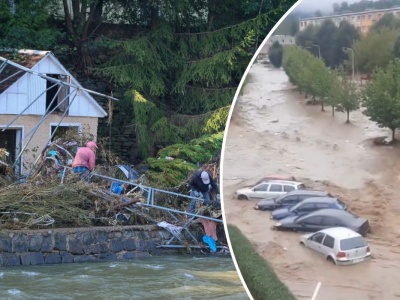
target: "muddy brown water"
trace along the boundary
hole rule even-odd
[[[227,223],[235,225],[245,234],[254,245],[256,250],[268,261],[298,299],[310,299],[318,282],[322,284],[317,299],[327,300],[378,299],[400,299],[400,177],[398,172],[400,165],[400,147],[376,146],[370,140],[376,136],[391,135],[388,130],[380,128],[358,111],[350,114],[351,123],[346,125],[346,115],[338,112],[333,118],[329,107],[323,113],[320,106],[306,105],[306,100],[289,82],[284,70],[272,69],[260,63],[256,63],[251,68],[248,82],[236,103],[227,132],[222,168],[224,209]],[[253,210],[256,201],[240,201],[235,198],[235,190],[258,181],[262,177],[276,173],[291,174],[312,188],[326,190],[339,197],[349,205],[351,211],[368,219],[373,231],[367,237],[373,257],[372,261],[352,266],[334,266],[316,254],[299,246],[300,234],[272,231],[268,212]]]

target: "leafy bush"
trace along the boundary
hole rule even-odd
[[[255,300],[261,299],[264,300],[294,300],[296,299],[284,283],[282,283],[271,267],[253,248],[250,242],[237,227],[228,224],[228,230],[231,243],[236,260],[244,280],[251,294]]]

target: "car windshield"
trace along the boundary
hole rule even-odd
[[[343,208],[344,209],[345,209],[347,205],[338,199],[337,200],[337,204]]]
[[[292,212],[298,208],[302,203],[300,202],[296,204],[289,209],[290,212]]]
[[[296,187],[300,190],[305,190],[306,188],[307,187],[303,184],[300,184]]]
[[[355,237],[341,240],[340,242],[340,246],[341,250],[348,250],[360,248],[367,246],[366,242],[363,237],[359,236],[357,237]]]

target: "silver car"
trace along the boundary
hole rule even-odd
[[[358,233],[350,229],[343,227],[331,227],[333,228],[324,229],[314,233],[301,236],[300,244],[317,252],[333,263],[339,265],[349,265],[359,263],[368,260],[371,256],[370,249],[365,239]]]
[[[278,197],[287,193],[294,190],[305,189],[305,187],[303,183],[295,181],[273,180],[268,180],[257,184],[253,186],[243,188],[236,191],[237,198],[240,200],[261,199],[268,199]]]

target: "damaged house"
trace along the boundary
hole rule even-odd
[[[15,162],[14,171],[19,174],[24,174],[34,163],[39,153],[51,140],[55,132],[64,131],[72,128],[79,133],[84,129],[85,133],[92,134],[96,139],[98,123],[98,119],[107,116],[106,111],[98,104],[89,91],[83,88],[52,53],[48,51],[22,50],[10,52],[0,52],[0,148],[6,149],[8,153],[6,163]]]

